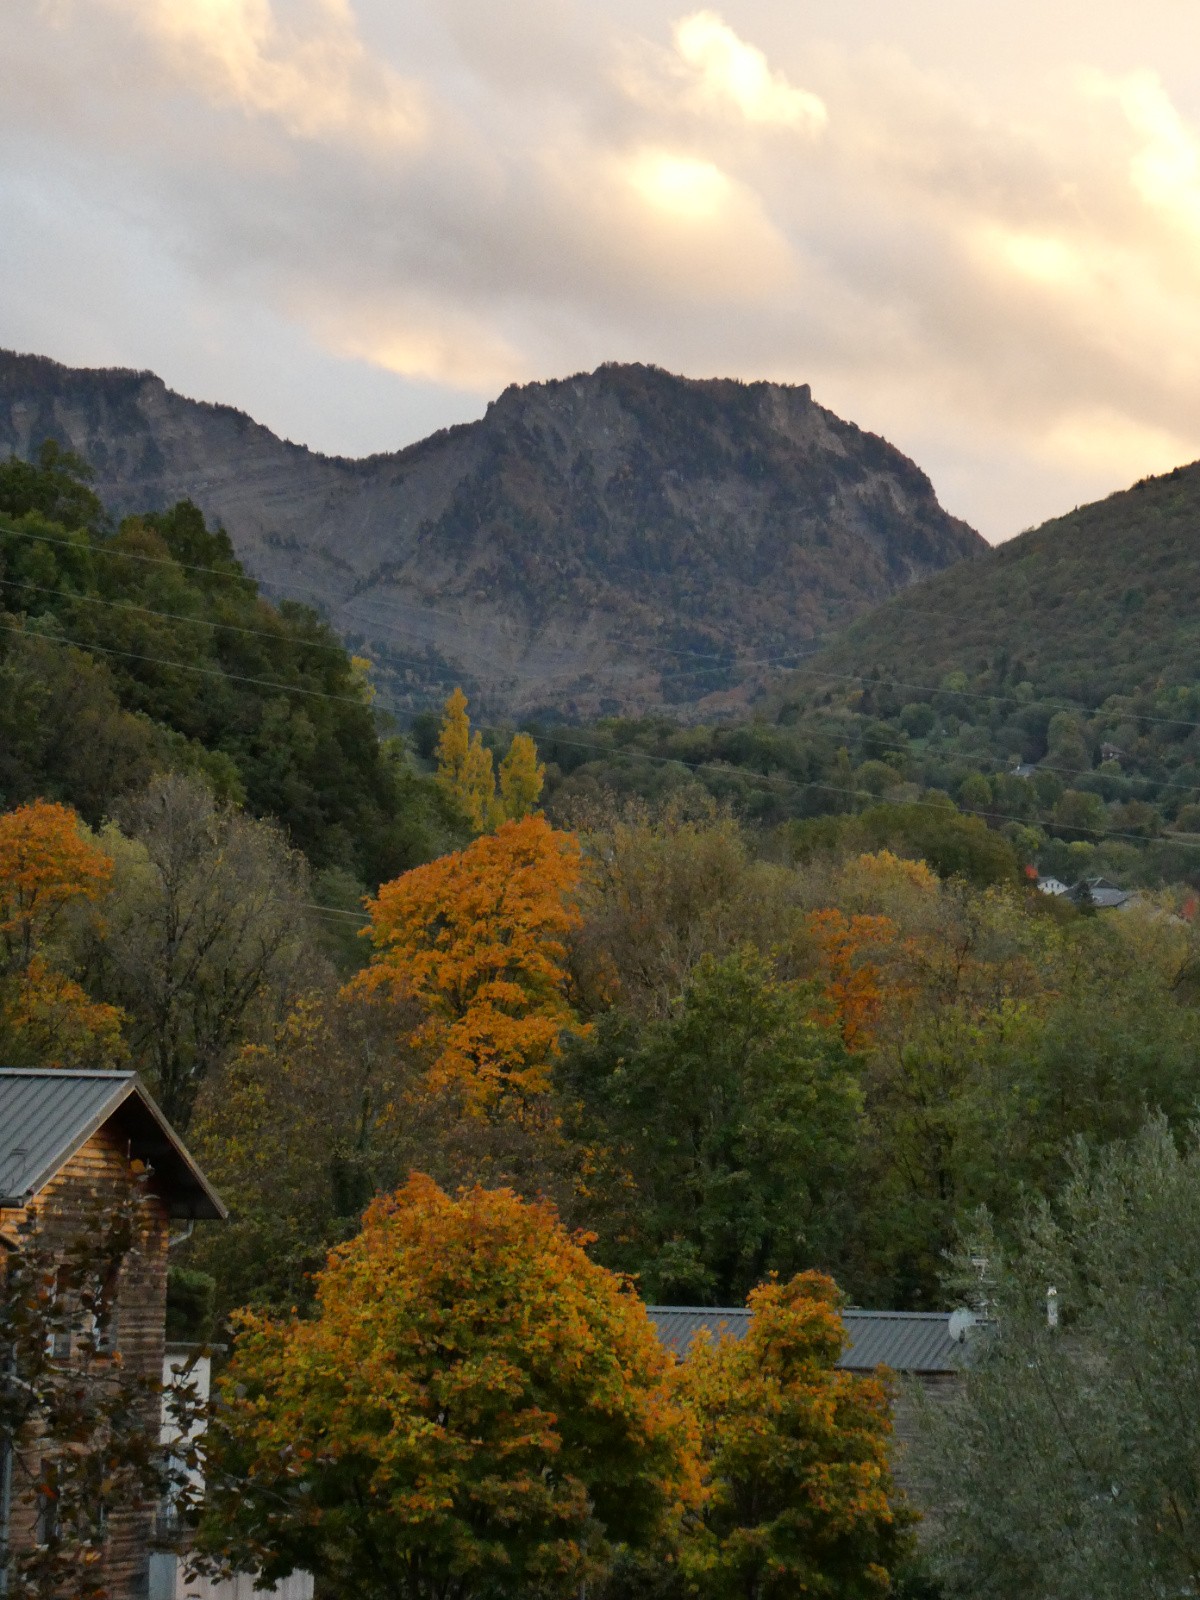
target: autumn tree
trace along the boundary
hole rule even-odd
[[[105,1066],[120,1052],[120,1012],[92,999],[65,967],[62,936],[64,922],[73,909],[92,906],[104,895],[112,876],[113,860],[85,835],[75,811],[61,804],[37,801],[0,815],[0,1034],[9,1062],[26,1061],[36,1065]]]
[[[514,735],[508,752],[501,762],[499,772],[499,798],[504,817],[513,820],[521,820],[534,810],[541,795],[545,777],[545,767],[539,761],[536,746],[531,735],[520,732]]]
[[[104,905],[104,930],[92,941],[88,957],[97,988],[128,1013],[130,1050],[174,1126],[186,1129],[200,1086],[258,1026],[268,1026],[301,984],[307,958],[305,865],[276,826],[217,803],[200,780],[172,773],[122,802],[116,810],[122,831],[110,827],[103,835],[115,859],[112,889]]]
[[[480,837],[465,849],[413,870],[381,888],[369,906],[375,957],[354,985],[419,1006],[424,1020],[407,1036],[429,1061],[428,1086],[460,1095],[467,1109],[479,1115],[518,1106],[546,1093],[561,1034],[576,1021],[567,996],[566,937],[578,923],[579,844],[573,835],[555,831],[541,817],[528,817]]]
[[[456,688],[446,702],[442,726],[437,743],[437,781],[444,794],[458,807],[474,833],[483,833],[499,820],[495,787],[495,776],[491,751],[483,745],[481,733],[471,731],[467,709],[467,699],[461,688]]]
[[[861,1051],[871,1043],[889,994],[879,954],[894,938],[896,929],[888,918],[868,915],[847,915],[835,906],[810,913],[808,927],[816,947],[818,970],[826,1006],[836,1021],[848,1049]]]
[[[700,1422],[703,1461],[708,1483],[701,1529],[684,1545],[683,1563],[694,1589],[710,1600],[788,1600],[799,1594],[838,1600],[869,1600],[889,1594],[891,1573],[907,1548],[907,1516],[894,1505],[888,1454],[892,1418],[885,1384],[837,1369],[846,1341],[837,1286],[821,1273],[803,1273],[786,1284],[771,1282],[750,1293],[751,1320],[744,1338],[694,1342],[683,1369],[682,1389]]]
[[[203,1541],[209,1550],[251,1560],[269,1582],[301,1568],[320,1573],[330,1591],[375,1600],[461,1600],[521,1593],[567,1597],[603,1574],[616,1546],[643,1548],[662,1536],[695,1489],[688,1419],[668,1390],[670,1362],[631,1287],[589,1260],[546,1205],[521,1203],[511,1192],[476,1189],[455,1200],[418,1176],[369,1209],[361,1235],[332,1254],[319,1280],[315,1314],[308,1320],[242,1317],[212,1436],[211,1504]]]
[[[519,821],[532,813],[541,794],[546,769],[539,763],[535,744],[530,734],[516,733],[500,765],[498,786],[492,751],[484,744],[480,730],[471,731],[466,695],[457,687],[446,701],[436,747],[438,786],[477,834],[496,828],[505,820]]]
[[[655,811],[639,806],[579,818],[585,844],[585,867],[581,898],[582,923],[572,942],[574,967],[586,1010],[599,1012],[616,1003],[640,1016],[666,1015],[704,956],[725,958],[747,944],[784,958],[796,948],[802,932],[803,910],[796,873],[756,857],[749,836],[733,818],[709,803],[695,811],[680,802]]]

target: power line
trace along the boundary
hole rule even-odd
[[[196,665],[59,636],[31,633],[27,629],[1,625],[3,631],[30,638],[46,639],[68,646],[119,658],[137,660],[199,675],[219,678],[300,695],[364,707],[364,702],[357,697],[335,695],[331,693]],[[817,780],[789,780],[725,763],[691,763],[675,757],[659,757],[643,751],[623,751],[604,746],[580,744],[552,734],[558,743],[615,759],[622,755],[644,761],[681,765],[693,771],[740,772],[768,784],[781,782],[798,790],[813,789],[871,799],[880,798],[871,791],[824,784]],[[237,626],[162,612],[96,597],[75,595],[16,580],[9,580],[17,586],[59,595],[72,600],[82,600],[170,620],[200,622],[213,627],[225,627],[280,642],[278,636]],[[887,685],[916,692],[945,693],[1008,703],[1023,703],[1010,696],[993,695],[978,691],[935,689],[930,686],[907,683],[901,680],[852,674],[825,674],[817,672],[813,675],[843,681]],[[989,820],[1009,821],[1028,826],[1029,819],[981,809],[959,807],[960,814],[976,815]],[[1125,712],[1131,718],[1168,725],[1197,728],[1200,722],[1149,716],[1134,712]],[[1080,827],[1072,831],[1093,833],[1098,837],[1135,839],[1144,842],[1141,835]],[[1168,787],[1187,792],[1198,792],[1200,785],[1175,785],[1168,780],[1144,779],[1159,788]],[[29,535],[49,543],[67,544],[71,541],[52,539],[46,536]],[[179,566],[185,564],[144,557],[158,564]],[[494,725],[476,724],[494,733],[505,731]],[[937,802],[924,802],[917,800],[906,803],[929,805],[938,809]],[[1040,768],[1074,776],[1068,769]],[[315,641],[310,641],[319,648],[340,649],[337,645],[324,646]],[[972,758],[964,754],[956,758],[967,764]],[[214,571],[218,569],[190,568],[189,570]],[[996,758],[984,758],[995,765]],[[1078,710],[1073,705],[1063,709]],[[294,641],[302,646],[305,641]]]
[[[308,697],[353,705],[363,709],[370,709],[363,700],[357,697],[336,695],[323,691],[261,679],[213,668],[207,668],[160,657],[122,650],[56,635],[33,632],[26,628],[0,624],[0,630],[32,640],[38,640],[111,656],[155,664],[198,675],[244,683]]]
[[[1019,705],[1036,704],[1081,715],[1096,716],[1102,714],[1103,706],[1089,711],[1079,703],[1046,700],[1026,701],[1012,695],[992,694],[985,691],[961,690],[923,684],[917,684],[883,676],[875,677],[865,674],[837,674],[809,668],[800,668],[800,672],[825,680],[856,683],[872,687],[876,685],[905,689],[911,692],[952,695],[962,698],[981,699],[993,702]],[[1111,714],[1126,717],[1133,720],[1190,728],[1200,727],[1200,721],[1160,717],[1121,708]],[[1122,698],[1116,694],[1108,699]]]
[[[872,791],[830,784],[820,780],[793,780],[777,775],[756,773],[751,769],[722,762],[691,762],[675,757],[658,756],[642,751],[624,751],[550,734],[558,744],[614,759],[622,755],[634,760],[726,775],[741,775],[762,785],[775,785],[799,792],[813,790],[873,801],[880,800]],[[206,676],[222,678],[363,707],[361,700],[194,666],[169,660],[87,644],[61,636],[31,633],[26,629],[0,624],[0,631],[50,643],[144,661]],[[977,816],[987,821],[1007,821],[1029,826],[1028,819],[987,809],[959,806],[954,814]],[[1126,838],[1145,845],[1144,836],[1122,831],[1073,826],[1071,831],[1091,834],[1099,838]],[[904,803],[946,813],[947,808],[939,802],[916,799]],[[475,724],[482,731],[502,734],[508,731],[496,724]],[[1187,848],[1200,848],[1200,842],[1171,841]]]
[[[162,611],[132,603],[40,585],[28,581],[5,577],[0,579],[0,587],[18,588],[65,599],[71,602],[105,606],[118,611],[212,628],[263,639],[278,645],[291,645],[301,649],[323,650],[346,656],[345,646],[338,640],[328,642],[280,632],[276,633],[212,619]]]
[[[184,562],[171,557],[163,558],[116,548],[102,540],[80,545],[71,540],[37,533],[9,525],[3,530],[6,534],[69,549],[77,553],[105,555],[115,559],[126,559],[234,580],[257,589],[274,587],[266,580],[260,580],[243,571],[235,574],[218,569]],[[730,661],[729,653],[698,651],[645,641],[641,648],[691,659],[721,662]],[[782,647],[766,656],[748,661],[732,661],[735,666],[773,666],[783,658],[799,656],[803,658],[814,652],[798,647]],[[460,623],[465,619],[460,615],[422,606],[423,614]],[[96,597],[76,595],[68,591],[42,588],[40,592],[59,595],[71,599],[96,599],[97,603],[116,604]],[[207,625],[234,628],[233,624],[207,623],[207,619],[199,619],[142,609],[151,614],[186,621],[203,621]],[[390,657],[407,665],[429,666],[424,658]],[[367,626],[386,627],[394,633],[400,628],[396,622],[368,621]],[[516,679],[543,677],[542,673],[517,671],[508,674]],[[34,588],[38,586],[9,579],[5,581],[20,587]],[[347,601],[336,602],[338,610],[345,610]],[[252,633],[257,630],[240,628],[235,631]],[[380,607],[385,602],[376,599],[372,604]],[[354,619],[348,619],[347,628],[353,624]],[[345,648],[339,645],[326,648]]]
[[[258,582],[239,565],[239,571],[235,572],[184,562],[174,557],[155,557],[131,550],[114,548],[111,542],[90,535],[87,544],[81,544],[72,539],[36,533],[8,522],[3,530],[5,534],[18,536],[42,543],[65,547],[79,554],[101,554],[116,558],[135,561],[145,564],[165,566],[208,575],[256,587]]]

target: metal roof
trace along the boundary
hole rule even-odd
[[[841,1315],[851,1343],[837,1365],[850,1371],[873,1371],[882,1365],[898,1373],[923,1374],[953,1373],[961,1370],[961,1348],[949,1335],[950,1314],[847,1309]],[[740,1339],[748,1329],[751,1315],[747,1308],[646,1307],[662,1341],[677,1354],[683,1356],[696,1334],[707,1329],[714,1338],[727,1335]]]
[[[62,1069],[0,1069],[0,1207],[21,1207],[37,1194],[97,1130],[116,1117],[135,1157],[144,1162],[159,1178],[171,1216],[224,1219],[228,1212],[147,1091],[132,1071],[91,1072]]]

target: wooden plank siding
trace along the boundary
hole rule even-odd
[[[115,1345],[124,1370],[147,1380],[147,1423],[157,1430],[160,1405],[159,1393],[164,1353],[169,1218],[166,1199],[151,1176],[142,1209],[142,1230],[137,1249],[126,1259],[117,1281]],[[51,1244],[76,1232],[98,1208],[119,1207],[127,1194],[132,1172],[127,1140],[119,1134],[119,1118],[114,1118],[91,1136],[29,1204]],[[113,1514],[102,1569],[112,1600],[134,1600],[144,1594],[155,1507],[142,1512]],[[16,1477],[10,1532],[11,1545],[18,1550],[37,1538],[38,1513],[37,1496],[24,1487],[37,1480],[38,1456],[22,1458]],[[0,1231],[11,1236],[26,1212],[0,1210]]]

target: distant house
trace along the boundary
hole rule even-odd
[[[1035,763],[1021,763],[1010,769],[1013,776],[1025,779],[1030,779],[1036,775],[1038,768]]]
[[[1106,742],[1101,745],[1100,750],[1100,756],[1102,761],[1118,761],[1123,758],[1124,752],[1118,747],[1111,743]]]
[[[15,1245],[21,1221],[36,1214],[52,1244],[78,1233],[98,1205],[121,1203],[135,1172],[148,1173],[140,1248],[122,1267],[113,1290],[112,1341],[124,1371],[147,1379],[151,1394],[158,1386],[164,1361],[167,1260],[172,1224],[226,1218],[226,1209],[175,1132],[132,1072],[0,1069],[0,1240]],[[154,1513],[149,1511],[112,1516],[100,1570],[113,1600],[146,1596]],[[7,1482],[0,1485],[0,1541],[17,1551],[38,1538],[38,1506],[25,1485],[33,1479],[38,1462],[18,1461],[26,1470],[6,1473]]]
[[[1123,889],[1104,877],[1093,877],[1079,881],[1069,892],[1073,901],[1080,905],[1089,905],[1102,910],[1117,910],[1128,909],[1140,903],[1142,898],[1136,890]]]
[[[1041,893],[1054,896],[1070,894],[1069,886],[1056,877],[1052,876],[1038,876],[1037,881],[1037,888]]]

